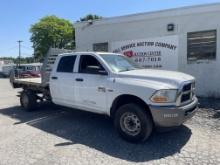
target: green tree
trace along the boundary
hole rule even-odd
[[[33,44],[34,52],[34,57],[37,59],[43,59],[50,47],[57,48],[74,49],[74,41],[75,35],[74,28],[70,21],[56,17],[57,16],[47,16],[40,19],[40,21],[35,24],[31,26],[30,31],[32,34],[30,39]]]
[[[89,14],[85,16],[81,18],[80,17],[80,21],[84,21],[93,20],[102,19],[102,17],[97,15]]]

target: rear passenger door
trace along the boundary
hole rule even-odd
[[[60,60],[58,62],[57,67],[54,71],[53,69],[50,79],[50,89],[52,97],[54,103],[61,105],[73,107],[75,101],[74,98],[74,85],[75,81],[74,66],[76,59],[77,56],[75,55],[69,55],[67,56],[61,56]]]

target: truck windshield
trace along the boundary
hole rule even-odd
[[[100,54],[101,56],[104,60],[110,67],[113,70],[111,71],[118,72],[123,72],[133,70],[142,69],[142,67],[141,67],[137,64],[127,57],[121,55],[107,54]]]

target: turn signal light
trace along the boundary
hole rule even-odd
[[[152,102],[159,103],[164,103],[168,101],[167,97],[161,96],[157,96],[152,99],[154,101]]]

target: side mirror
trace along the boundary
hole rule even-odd
[[[105,70],[98,66],[87,66],[86,71],[86,73],[95,74],[104,75],[108,75],[108,74]]]
[[[104,70],[98,70],[98,74],[103,75],[109,75],[107,74],[109,73]]]

